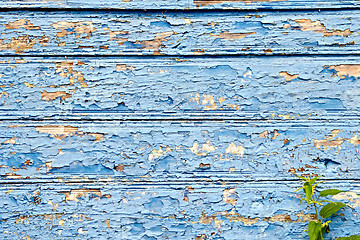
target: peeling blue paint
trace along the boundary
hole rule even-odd
[[[1,195],[1,206],[7,208],[7,212],[1,212],[3,237],[7,238],[16,232],[18,237],[24,237],[28,235],[38,239],[47,239],[52,238],[59,239],[67,237],[87,239],[98,238],[144,239],[149,236],[158,239],[168,237],[174,239],[192,239],[203,234],[209,237],[219,239],[238,239],[234,232],[253,239],[275,238],[280,239],[305,239],[307,234],[301,230],[305,225],[301,216],[305,216],[298,204],[299,199],[294,196],[293,189],[298,186],[298,182],[250,183],[241,184],[231,183],[221,184],[191,183],[192,189],[188,193],[188,201],[183,200],[184,188],[169,184],[145,185],[140,183],[116,184],[106,184],[101,189],[101,195],[109,197],[100,197],[89,195],[77,197],[77,201],[64,201],[66,193],[79,189],[93,189],[94,184],[70,185],[49,184],[47,188],[35,184],[26,187],[20,186],[13,186],[11,192]],[[352,231],[359,231],[359,226],[357,218],[349,218],[344,222],[339,215],[331,220],[336,224],[329,237],[335,237],[334,232],[346,234],[351,225]],[[223,189],[235,188],[238,193],[234,206],[223,201]],[[355,190],[358,182],[348,181],[325,183],[324,188],[336,185],[341,189]],[[37,206],[33,204],[33,200],[29,197],[35,192],[40,192]],[[352,210],[346,209],[343,213],[348,216],[352,214]],[[2,186],[2,193],[6,192],[10,186]]]
[[[328,178],[356,178],[359,170],[358,157],[359,146],[358,133],[358,121],[325,124],[312,121],[300,123],[290,121],[268,122],[226,122],[222,123],[202,122],[180,122],[176,124],[171,122],[96,122],[91,123],[67,122],[67,126],[62,126],[55,122],[35,122],[31,124],[26,122],[5,122],[0,127],[3,134],[0,138],[1,145],[0,152],[3,179],[12,179],[14,174],[22,178],[50,178],[78,176],[111,176],[129,179],[139,179],[143,177],[150,179],[193,178],[246,179],[262,180],[275,178],[286,179],[293,173],[304,174],[320,173]],[[327,165],[316,159],[331,159],[340,165]],[[15,143],[5,143],[10,139],[15,139]]]
[[[266,54],[340,54],[350,52],[359,54],[359,10],[344,10],[342,11],[323,11],[319,17],[318,11],[285,11],[280,14],[276,12],[256,12],[256,15],[251,15],[247,12],[144,12],[91,12],[33,12],[24,11],[16,15],[4,12],[0,21],[1,40],[0,47],[0,55],[28,53],[34,55],[54,54],[79,55],[149,55],[170,54],[178,56],[183,55],[200,55],[237,54],[241,55]]]
[[[18,63],[8,58],[1,58],[1,61],[10,62],[0,64],[2,75],[0,79],[1,91],[6,92],[0,99],[1,117],[6,118],[28,118],[39,119],[49,117],[63,119],[91,119],[168,118],[211,118],[280,119],[335,119],[346,116],[350,118],[358,115],[358,104],[359,98],[356,88],[359,84],[359,76],[350,72],[345,77],[333,68],[329,73],[329,66],[358,66],[359,59],[355,57],[339,57],[329,57],[263,57],[243,58],[221,57],[214,62],[212,58],[184,58],[178,63],[174,58],[162,57],[156,60],[136,58],[108,58],[104,59],[68,58],[67,62],[72,64],[72,71],[83,74],[87,87],[82,87],[80,82],[70,83],[71,76],[61,76],[55,65],[65,59],[23,58],[27,63]],[[51,98],[44,97],[44,95],[59,92],[59,96]],[[10,72],[5,71],[10,65],[16,67]]]
[[[356,56],[359,52],[359,2],[354,0],[214,1],[210,0],[92,1],[5,1],[1,4],[7,10],[0,13],[0,167],[0,239],[196,239],[306,239],[307,235],[303,230],[313,216],[299,204],[300,196],[293,191],[301,184],[293,174],[308,176],[321,175],[327,182],[320,186],[350,191],[333,197],[352,206],[331,219],[334,226],[327,239],[358,233],[360,229],[358,214],[360,206],[359,181],[359,116],[360,58]]]
[[[132,9],[136,10],[151,9],[217,9],[247,9],[251,10],[264,9],[318,9],[329,8],[333,9],[342,8],[355,8],[359,6],[358,2],[354,0],[345,0],[341,1],[337,0],[304,0],[300,1],[296,0],[292,1],[287,0],[279,1],[258,0],[248,1],[241,1],[235,0],[231,1],[193,0],[195,1],[183,0],[168,1],[166,0],[150,0],[152,1],[134,0],[127,1],[105,0],[99,1],[91,0],[84,2],[80,0],[64,1],[66,0],[39,1],[25,2],[21,1],[3,0],[2,3],[4,7],[12,8],[16,9],[21,8],[58,8],[62,9],[83,8],[108,9]]]

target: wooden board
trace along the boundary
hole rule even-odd
[[[3,121],[0,126],[1,132],[0,164],[1,178],[5,180],[47,179],[58,182],[58,178],[66,179],[87,177],[91,179],[107,178],[154,181],[167,181],[172,179],[238,180],[268,180],[293,178],[292,174],[321,174],[327,178],[346,179],[357,178],[360,164],[358,156],[359,146],[359,121],[351,121],[331,123],[317,122],[209,122],[158,122],[154,121],[142,122],[91,122],[87,123],[79,121],[73,122],[44,121],[39,122]]]
[[[73,9],[85,9],[89,8],[98,9],[126,9],[133,10],[154,9],[158,10],[163,9],[175,9],[180,10],[197,9],[219,9],[223,10],[232,9],[243,9],[247,10],[266,9],[321,9],[328,8],[332,9],[343,8],[359,8],[359,3],[354,0],[326,0],[282,0],[278,1],[266,0],[187,0],[175,0],[171,1],[165,0],[152,0],[148,1],[138,0],[125,0],[121,1],[115,0],[90,0],[86,1],[76,0],[34,0],[30,1],[12,0],[2,0],[1,3],[4,8],[16,9],[23,8],[28,8],[36,10],[40,8]]]
[[[353,0],[285,0],[281,1],[205,0],[125,0],[80,1],[76,0],[2,0],[0,13],[0,239],[144,239],[148,240],[167,239],[306,239],[305,226],[313,217],[310,210],[299,204],[301,194],[293,192],[301,185],[296,175],[322,177],[326,182],[316,189],[336,188],[350,192],[339,194],[334,200],[344,201],[354,208],[346,208],[332,218],[330,238],[359,233],[360,189],[359,170],[359,122],[360,32],[360,2]]]
[[[300,182],[273,182],[239,183],[197,183],[193,182],[179,183],[175,182],[165,183],[146,184],[133,182],[127,183],[110,182],[93,184],[89,183],[77,184],[59,183],[55,184],[9,185],[1,185],[0,217],[2,230],[0,234],[0,238],[7,239],[13,238],[20,239],[28,237],[38,239],[115,239],[238,239],[239,235],[254,239],[306,239],[307,233],[302,231],[306,225],[306,221],[313,220],[313,216],[303,211],[305,204],[299,205],[300,195],[293,191],[300,186]],[[337,199],[341,198],[352,206],[355,210],[346,209],[339,212],[346,215],[346,222],[342,222],[344,217],[338,215],[332,218],[333,227],[329,237],[343,236],[360,230],[358,214],[360,197],[358,190],[360,181],[330,181],[322,186],[327,188],[336,187],[343,190],[350,190],[348,194],[341,194]]]
[[[244,119],[303,120],[358,119],[359,94],[357,89],[360,85],[360,57],[254,57],[250,58],[220,57],[215,59],[210,57],[180,58],[157,57],[156,59],[139,57],[125,58],[0,58],[0,94],[0,118],[7,119],[90,119],[124,120],[129,119]]]
[[[1,13],[0,24],[1,37],[0,42],[0,55],[49,55],[53,56],[62,55],[70,56],[75,55],[175,55],[263,55],[296,54],[359,54],[360,35],[359,34],[360,10],[345,11],[326,11],[319,13],[318,11],[300,12],[289,11],[283,12],[218,12],[117,12],[32,12],[25,11],[17,14],[5,12]]]

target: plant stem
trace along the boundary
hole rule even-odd
[[[314,205],[315,210],[316,214],[316,218],[318,222],[319,221],[319,217],[317,207],[315,202],[313,203]],[[311,195],[312,197],[312,201],[315,201],[315,195],[314,190],[312,185],[312,191]],[[317,200],[319,197],[318,195],[318,197]]]
[[[312,203],[314,204],[314,206],[316,213],[316,217],[317,221],[319,221],[318,212],[317,208],[316,203]]]

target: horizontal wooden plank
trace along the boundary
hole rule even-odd
[[[1,3],[3,8],[35,8],[33,9],[44,8],[71,9],[75,8],[78,9],[90,8],[101,9],[164,9],[248,9],[252,10],[261,9],[303,9],[346,8],[351,8],[358,7],[359,3],[354,0],[326,0],[282,0],[278,1],[266,0],[195,0],[174,0],[176,1],[158,0],[145,1],[141,0],[127,0],[123,1],[109,0],[91,0],[87,1],[75,0],[62,0],[48,1],[34,0],[30,1],[12,0],[2,0]]]
[[[32,239],[106,239],[111,238],[128,239],[239,239],[238,236],[246,236],[246,239],[305,239],[307,234],[304,230],[308,221],[313,218],[311,209],[304,211],[306,204],[299,205],[300,194],[293,191],[300,186],[300,182],[274,182],[267,183],[223,184],[192,183],[179,185],[170,183],[154,185],[137,183],[123,184],[114,183],[105,185],[89,184],[83,185],[79,184],[17,185],[0,185],[0,218],[2,222],[0,236],[4,239],[15,238],[20,239],[28,237]],[[351,192],[341,194],[333,199],[344,201],[352,206],[355,210],[345,209],[340,212],[344,217],[338,215],[331,218],[331,233],[326,235],[332,238],[349,234],[354,234],[360,231],[358,213],[360,209],[359,181],[334,181],[321,184],[325,188],[337,188]]]
[[[360,10],[350,10],[338,11],[280,12],[258,12],[254,13],[238,12],[124,12],[27,12],[1,12],[0,25],[1,36],[0,43],[0,55],[10,54],[55,55],[151,55],[168,54],[172,55],[237,54],[245,55],[254,54],[343,54],[347,53],[359,54],[360,35],[359,34]]]
[[[169,180],[173,179],[184,180],[222,180],[226,181],[280,179],[290,178],[293,173],[302,174],[319,174],[329,178],[343,179],[358,178],[360,162],[358,156],[359,146],[359,121],[333,122],[238,122],[119,122],[91,122],[85,123],[80,121],[61,123],[57,121],[26,122],[16,121],[3,121],[0,126],[1,135],[0,162],[1,178],[5,180],[34,179],[47,179],[58,182],[58,178],[68,179],[73,178],[80,180],[84,177],[95,179],[103,178],[131,180]]]
[[[225,118],[248,119],[287,119],[291,120],[346,119],[357,119],[359,115],[359,95],[357,89],[360,85],[360,57],[315,57],[254,57],[250,58],[222,57],[170,58],[166,57],[148,58],[135,57],[131,58],[12,58],[0,58],[0,119],[17,119],[21,118],[34,119],[100,119],[104,120],[125,119],[221,119]]]

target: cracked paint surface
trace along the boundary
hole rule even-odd
[[[324,35],[324,37],[337,36],[349,37],[353,33],[349,28],[344,30],[338,30],[336,29],[331,31],[326,28],[325,25],[318,20],[315,21],[311,21],[311,19],[296,19],[295,22],[299,24],[301,32],[302,31],[312,31],[316,33],[323,33]],[[287,24],[283,26],[285,27],[283,28],[289,28],[289,25]]]
[[[25,11],[17,16],[12,15],[5,12],[0,20],[0,54],[19,54],[30,53],[34,55],[47,53],[71,55],[75,54],[136,55],[164,55],[168,54],[179,55],[208,54],[212,55],[223,54],[240,54],[244,55],[255,54],[313,54],[344,53],[348,51],[359,53],[359,23],[360,14],[358,10],[348,11],[344,10],[339,12],[324,11],[320,16],[315,12],[283,12],[279,15],[275,12],[258,12],[258,15],[250,15],[245,12],[203,12],[199,13],[189,12],[163,13],[151,12],[147,13],[137,12],[130,14],[111,12],[55,12],[49,13],[35,12],[31,14]],[[71,17],[71,21],[63,20]]]
[[[58,0],[12,1],[4,0],[2,6],[10,8],[0,14],[0,239],[197,239],[263,239],[304,239],[308,233],[301,231],[315,216],[298,204],[301,196],[293,192],[301,182],[293,175],[318,176],[331,180],[319,187],[349,190],[332,198],[346,202],[354,208],[343,209],[331,219],[334,226],[328,238],[360,231],[358,213],[360,208],[359,175],[359,111],[360,58],[355,55],[359,53],[360,32],[359,28],[360,14],[357,1],[269,0],[178,0],[68,1]],[[221,11],[222,9],[253,10],[249,11]]]
[[[38,0],[29,2],[27,1],[23,1],[3,0],[2,3],[4,7],[15,8],[21,8],[25,7],[32,8],[49,8],[53,7],[66,9],[77,8],[114,9],[183,9],[241,9],[253,9],[255,10],[260,8],[273,9],[295,9],[317,8],[315,9],[327,8],[356,7],[359,3],[354,0],[326,0],[303,0],[302,1],[296,0],[292,1],[286,0],[196,0],[192,1],[184,0],[173,0],[175,1],[157,0],[146,1],[140,0],[126,0],[120,1],[112,0],[100,1],[90,0],[85,2],[80,0],[64,1],[66,0]]]
[[[256,123],[234,122],[214,123],[208,122],[143,122],[102,122],[96,123],[68,122],[68,125],[42,124],[38,122],[29,123],[16,121],[1,124],[0,128],[3,134],[0,138],[1,148],[0,174],[2,179],[55,178],[59,177],[67,179],[73,176],[90,176],[94,177],[109,176],[116,178],[143,179],[211,179],[215,177],[222,179],[287,179],[291,173],[310,174],[320,173],[328,178],[335,178],[340,176],[345,179],[356,177],[359,170],[358,159],[353,157],[358,155],[359,146],[357,121],[351,124],[347,122],[328,124],[303,123],[300,129],[297,123],[280,121],[269,124],[265,121]],[[224,196],[230,202],[236,199],[236,194],[227,192]]]
[[[99,118],[103,119],[152,117],[157,118],[192,118],[213,119],[225,117],[230,118],[279,119],[284,120],[337,119],[342,116],[347,117],[358,116],[358,109],[360,80],[359,65],[360,57],[339,57],[334,58],[326,57],[275,57],[269,62],[265,57],[254,57],[250,59],[223,57],[214,61],[210,58],[181,58],[159,57],[155,62],[151,59],[135,58],[131,59],[121,58],[92,59],[86,58],[67,59],[21,58],[17,59],[3,58],[0,64],[0,115],[7,118],[14,116],[36,118],[49,117],[75,119],[86,119]]]
[[[246,4],[250,4],[258,2],[268,2],[283,1],[287,1],[285,0],[229,0],[231,1],[227,0],[194,0],[194,4],[196,4],[198,6],[206,6],[216,4],[230,3],[243,2]]]
[[[61,31],[56,33],[56,36],[60,38],[64,37],[68,35],[75,34],[75,39],[82,37],[83,38],[89,38],[96,29],[91,21],[77,22],[58,21],[60,22],[53,23],[51,26],[57,30]],[[85,36],[81,35],[85,34]]]
[[[31,22],[30,20],[24,19],[20,19],[13,22],[8,23],[10,24],[4,24],[5,28],[8,29],[13,29],[26,28],[28,30],[37,30],[41,28],[38,26],[34,26]]]
[[[2,230],[0,234],[2,238],[16,237],[21,238],[50,239],[73,238],[90,239],[94,237],[101,238],[140,239],[195,239],[204,236],[208,238],[234,239],[234,228],[238,234],[256,239],[304,239],[308,233],[301,231],[308,221],[312,220],[314,216],[304,212],[298,204],[299,199],[293,192],[300,182],[270,182],[256,182],[239,184],[230,182],[215,182],[210,185],[204,182],[192,183],[192,190],[188,192],[188,201],[183,200],[183,196],[186,185],[182,184],[172,187],[175,182],[165,184],[160,182],[155,185],[148,185],[137,182],[128,182],[124,184],[114,181],[93,183],[84,181],[83,183],[50,183],[45,187],[35,183],[28,186],[20,186],[2,185],[0,197]],[[329,237],[335,237],[334,233],[343,231],[344,235],[349,229],[350,225],[353,231],[360,230],[356,213],[359,209],[359,205],[353,204],[354,210],[348,209],[341,210],[340,214],[333,217],[334,228]],[[338,199],[344,199],[351,195],[349,201],[358,196],[353,192],[358,185],[358,181],[339,181],[331,183],[325,183],[324,189],[335,185],[339,188],[352,190],[350,195],[339,195]],[[224,191],[230,194],[237,193],[235,202],[228,203],[224,201]],[[347,216],[346,226],[338,226],[343,215]],[[97,189],[101,185],[101,190]]]

